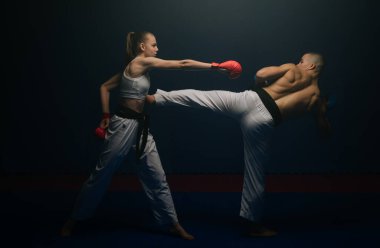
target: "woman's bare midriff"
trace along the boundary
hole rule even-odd
[[[120,101],[120,106],[123,108],[130,109],[136,112],[141,113],[143,112],[144,108],[144,102],[146,101],[138,99],[122,98]]]

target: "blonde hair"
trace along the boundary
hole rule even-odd
[[[145,41],[147,35],[152,33],[147,31],[144,31],[140,32],[130,32],[127,34],[126,43],[126,65],[136,57],[140,52],[139,45]]]

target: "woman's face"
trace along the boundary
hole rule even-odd
[[[144,44],[143,42],[141,45],[141,49],[146,57],[156,57],[158,50],[157,42],[156,41],[155,36],[151,34],[147,34],[145,38]]]

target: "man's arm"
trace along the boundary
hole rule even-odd
[[[281,77],[293,67],[294,67],[294,64],[284,64],[280,66],[273,66],[265,67],[257,71],[255,78],[256,78],[256,84],[261,87],[269,84],[275,80]]]
[[[315,109],[315,113],[314,111],[316,122],[317,122],[317,126],[323,138],[329,138],[332,134],[332,129],[329,120],[328,120],[326,115],[327,111],[328,98],[326,97],[321,96],[316,100]]]

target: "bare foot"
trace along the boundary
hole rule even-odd
[[[73,228],[75,227],[76,223],[76,221],[72,219],[69,219],[64,225],[61,230],[60,233],[61,236],[63,237],[67,237],[71,236]]]
[[[260,224],[256,223],[251,223],[249,227],[247,235],[250,237],[272,237],[278,234],[277,233],[277,232],[273,230],[269,229],[265,227]]]
[[[145,99],[146,103],[151,104],[155,104],[156,102],[154,95],[146,95]]]
[[[185,231],[183,227],[178,223],[175,223],[171,229],[170,227],[169,233],[171,233],[173,235],[178,236],[186,240],[193,240],[194,238],[195,237]]]

